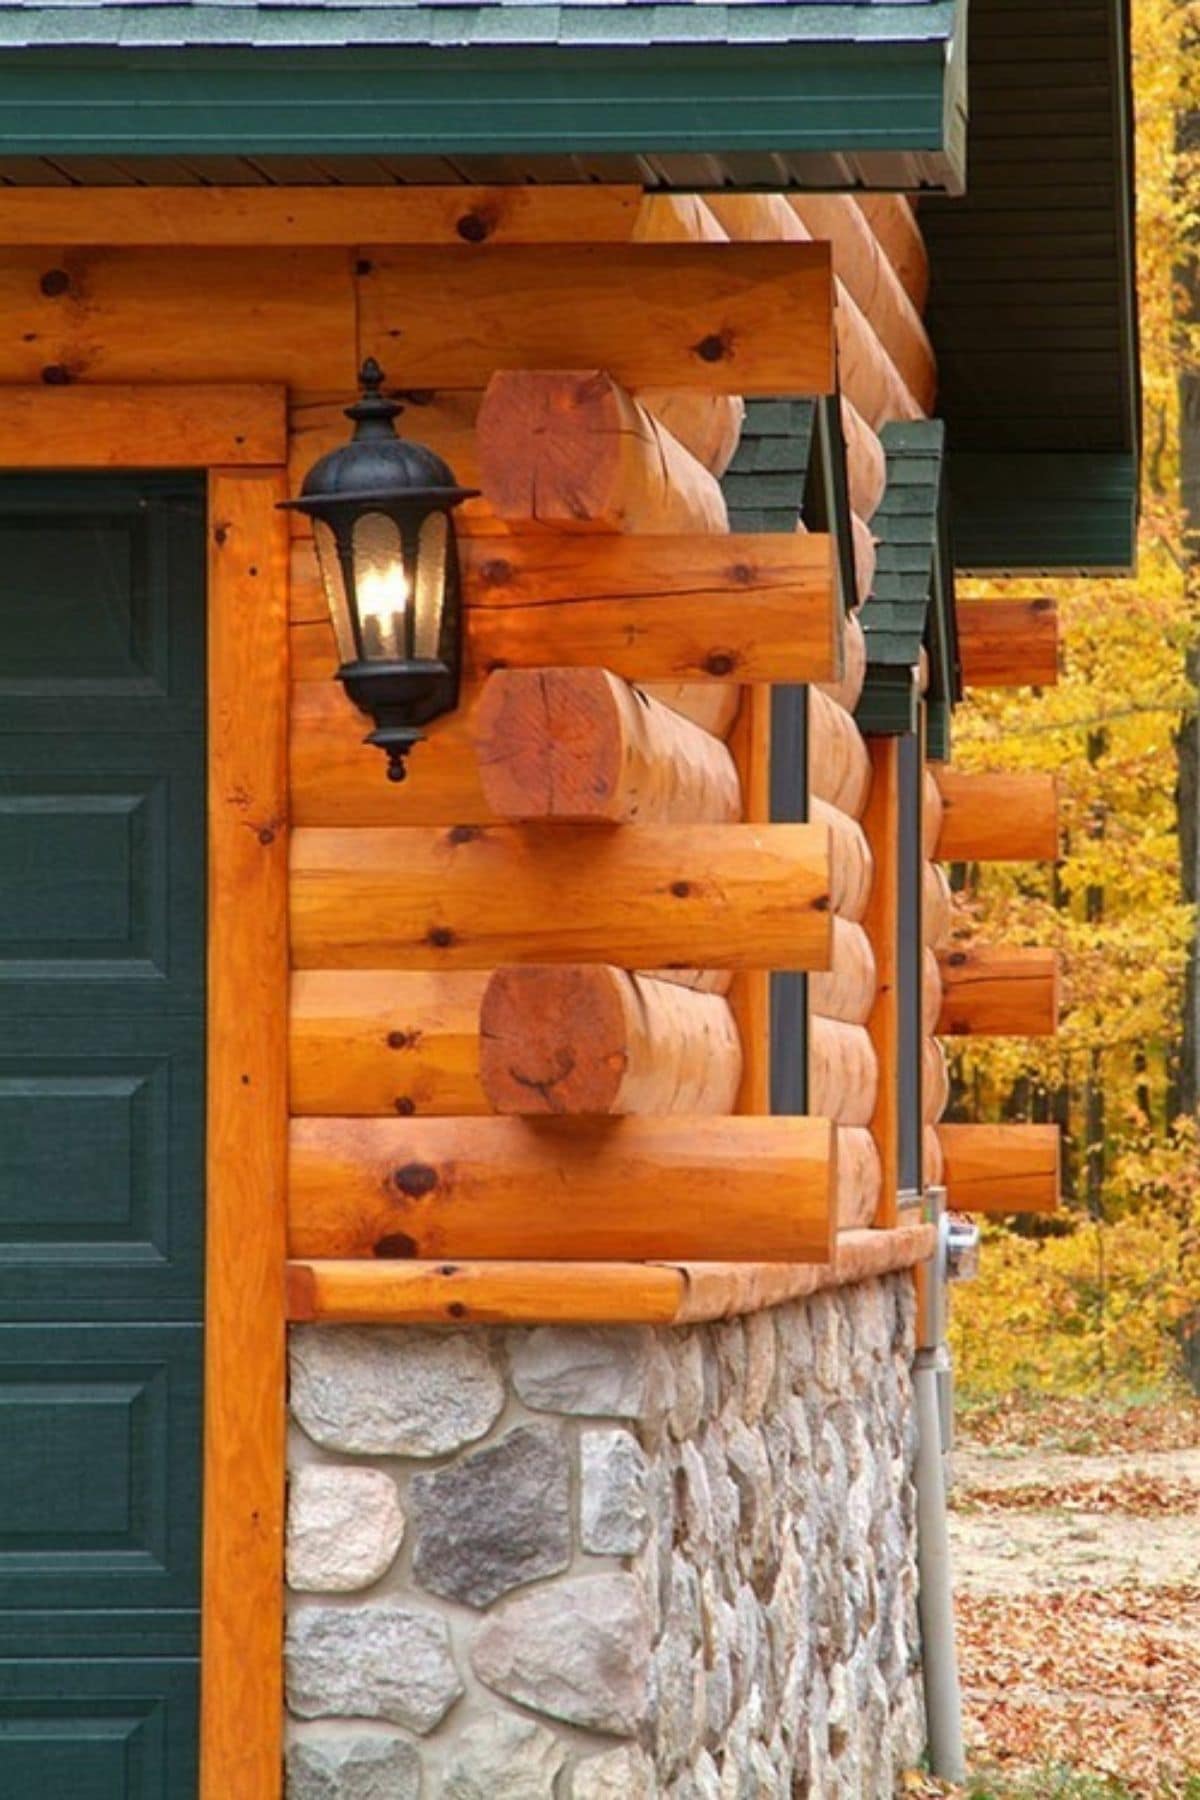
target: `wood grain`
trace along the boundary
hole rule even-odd
[[[513,1257],[550,1260],[677,1259],[827,1261],[833,1249],[837,1158],[829,1122],[804,1118],[687,1118],[654,1119],[294,1120],[290,1130],[290,1244],[292,1257],[438,1258]]]
[[[1051,686],[1057,684],[1059,672],[1059,625],[1056,604],[1047,597],[1034,597],[1009,600],[959,599],[956,604],[958,639],[963,681],[968,686],[999,687]]]
[[[150,415],[144,387],[117,385],[72,388],[39,386],[0,386],[0,466],[25,469],[166,468],[228,466],[279,466],[287,459],[287,434],[282,389],[269,385],[165,385],[154,389]]]
[[[934,771],[944,810],[936,855],[943,861],[1054,861],[1059,854],[1059,829],[1056,778],[1040,771],[967,774],[940,768]]]
[[[949,1205],[956,1210],[997,1214],[1026,1212],[1045,1213],[1057,1210],[1060,1188],[1060,1134],[1057,1126],[1026,1124],[944,1124],[937,1127]]]
[[[743,968],[824,966],[830,945],[828,833],[822,827],[798,825],[571,827],[554,825],[432,828],[298,829],[293,834],[291,913],[293,957],[297,967],[485,969],[509,962],[612,962],[630,968]]]
[[[1040,1036],[1057,1032],[1060,1001],[1060,960],[1052,949],[975,945],[951,948],[940,957],[941,1001],[936,1030],[944,1036],[989,1035]]]
[[[487,973],[371,970],[295,971],[291,988],[290,1072],[291,1111],[296,1115],[430,1115],[479,1114],[489,1110],[479,1077],[479,1020]]]
[[[828,250],[812,244],[644,243],[622,246],[584,243],[561,247],[485,245],[469,256],[457,248],[362,248],[367,271],[358,278],[360,352],[376,354],[401,386],[481,388],[496,369],[603,368],[626,387],[692,388],[743,395],[816,394],[833,392],[833,300]]]
[[[453,1261],[365,1261],[325,1260],[293,1261],[288,1266],[289,1317],[295,1321],[329,1324],[369,1324],[464,1325],[565,1323],[606,1325],[629,1322],[673,1324],[686,1295],[686,1278],[679,1269],[638,1262]]]
[[[287,494],[283,471],[216,471],[211,475],[209,499],[209,617],[208,1038],[204,1506],[201,1689],[201,1792],[205,1800],[279,1795],[282,1750],[282,1582],[285,1452],[285,1357],[284,1294],[288,1028],[286,526],[275,504]]]
[[[870,1126],[881,1164],[881,1200],[875,1223],[888,1229],[897,1223],[899,1184],[899,1106],[898,1067],[900,1036],[899,1005],[899,880],[898,856],[900,805],[900,740],[894,737],[874,737],[868,742],[871,770],[870,794],[863,822],[874,859],[876,875],[863,923],[873,954],[876,977],[875,992],[867,1027],[875,1053],[878,1073],[877,1100]]]
[[[721,997],[603,965],[572,965],[564,967],[510,967],[496,971],[488,982],[480,1013],[480,1080],[492,1110],[505,1115],[715,1115],[733,1112],[742,1070],[741,1044],[728,1002]]]

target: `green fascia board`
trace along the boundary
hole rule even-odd
[[[936,699],[926,703],[926,753],[929,760],[944,763],[950,762],[951,754],[952,708],[944,700]]]
[[[865,683],[855,711],[855,719],[863,734],[885,735],[901,735],[918,730],[920,700],[915,669],[910,665],[895,669],[872,663],[868,668]]]
[[[947,45],[943,36],[921,42],[653,43],[626,47],[537,45],[433,48],[422,44],[323,47],[340,27],[336,11],[310,8],[311,40],[302,46],[143,48],[5,47],[5,21],[30,9],[0,7],[0,155],[101,156],[386,154],[405,155],[708,154],[935,155],[948,152]],[[110,8],[56,8],[70,25]],[[367,17],[383,21],[389,9],[372,9]],[[947,185],[956,179],[947,154]]]
[[[1136,561],[1138,499],[1136,451],[1116,450],[1091,453],[952,452],[948,459],[948,478],[954,527],[955,566],[963,573],[982,575],[1073,574],[1092,575],[1129,573]]]

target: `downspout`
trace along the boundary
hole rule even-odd
[[[947,1281],[968,1278],[975,1273],[978,1254],[978,1227],[947,1215],[945,1189],[931,1188],[927,1193],[931,1216],[938,1227],[938,1244],[919,1293],[918,1344],[913,1367],[914,1408],[917,1431],[916,1463],[918,1602],[929,1761],[934,1777],[959,1784],[966,1780],[961,1698],[957,1661],[947,1507],[952,1421],[952,1370],[946,1341]]]

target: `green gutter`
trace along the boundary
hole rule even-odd
[[[488,155],[729,154],[914,155],[953,163],[943,41],[917,43],[656,45],[642,48],[332,49],[207,48],[188,50],[47,48],[0,52],[0,155]]]

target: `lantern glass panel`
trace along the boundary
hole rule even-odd
[[[411,596],[400,531],[397,522],[382,512],[368,512],[356,520],[353,531],[353,553],[355,588],[362,656],[369,661],[403,660],[409,657],[407,619]]]
[[[446,588],[448,521],[444,512],[433,512],[426,517],[420,527],[417,557],[414,620],[414,654],[416,658],[434,660],[439,658],[442,621]]]
[[[314,519],[313,528],[319,567],[334,631],[340,661],[345,664],[357,660],[359,654],[346,589],[345,578],[335,534],[329,524],[319,519]]]

